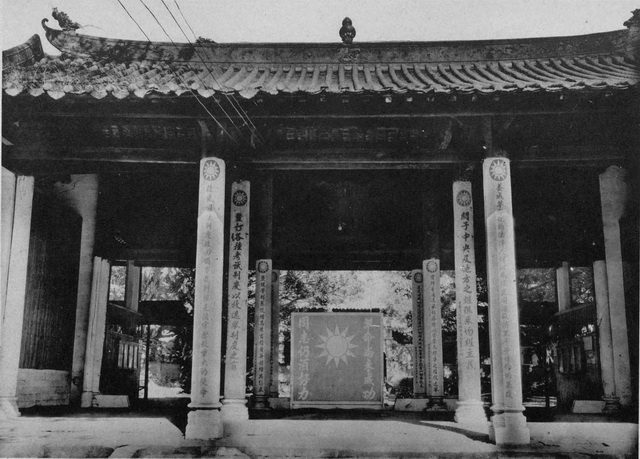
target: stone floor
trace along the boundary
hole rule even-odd
[[[638,457],[638,423],[616,422],[606,418],[564,417],[562,422],[529,422],[532,440],[529,446],[515,448],[501,448],[489,442],[487,436],[477,432],[464,429],[444,415],[429,417],[423,413],[313,411],[295,412],[277,419],[254,419],[247,422],[243,429],[230,436],[211,442],[185,440],[183,436],[186,413],[181,409],[176,411],[148,409],[144,411],[59,412],[38,410],[26,413],[18,419],[0,422],[0,457],[287,457],[454,457],[458,458],[557,457]]]

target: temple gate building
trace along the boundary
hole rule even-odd
[[[522,399],[519,305],[516,277],[520,268],[557,268],[557,307],[552,330],[558,344],[555,364],[565,403],[596,393],[608,410],[638,409],[638,155],[640,151],[639,9],[622,30],[582,36],[484,41],[358,43],[346,27],[342,43],[237,44],[141,42],[93,37],[43,24],[48,41],[62,52],[60,56],[45,55],[38,35],[3,53],[2,304],[0,394],[3,416],[17,416],[21,407],[50,404],[92,406],[101,392],[101,371],[119,371],[124,381],[138,370],[137,343],[129,337],[141,313],[137,289],[141,266],[187,266],[196,268],[191,402],[186,437],[214,439],[249,417],[244,393],[248,270],[257,270],[254,364],[256,406],[268,409],[272,380],[274,291],[278,269],[319,270],[410,270],[421,309],[422,362],[414,380],[415,395],[440,403],[443,395],[439,289],[439,270],[455,270],[458,301],[459,423],[486,424],[481,402],[477,326],[476,274],[488,280],[491,353],[491,437],[499,444],[527,444],[529,437]],[[592,267],[596,300],[590,305],[572,304],[569,275],[571,267]],[[123,305],[108,303],[109,272],[113,263],[127,265],[127,289]],[[121,342],[109,342],[108,326],[118,328]],[[107,349],[118,349],[121,355],[106,366]]]

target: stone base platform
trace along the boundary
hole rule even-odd
[[[185,440],[183,431],[166,418],[146,416],[134,413],[109,415],[102,411],[70,417],[41,417],[28,415],[9,421],[0,421],[0,457],[223,457],[236,458],[259,457],[358,457],[385,458],[406,457],[485,458],[508,457],[637,457],[638,425],[634,423],[610,422],[584,423],[579,422],[529,423],[532,443],[510,448],[500,447],[488,441],[488,436],[459,426],[453,422],[421,419],[422,414],[408,413],[375,418],[371,415],[357,419],[312,418],[296,417],[285,419],[250,420],[235,434],[211,441]]]
[[[419,399],[396,399],[393,410],[398,411],[409,411],[416,412],[428,410],[430,406],[430,398],[421,398]],[[443,401],[447,411],[455,411],[457,406],[457,399],[444,398]]]

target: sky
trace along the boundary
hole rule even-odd
[[[631,11],[640,7],[639,0],[314,0],[310,1],[294,0],[0,0],[2,23],[2,50],[22,43],[35,33],[43,31],[39,21],[49,17],[49,27],[57,28],[58,24],[51,16],[52,7],[56,7],[84,26],[79,32],[84,34],[127,39],[146,40],[145,36],[127,14],[125,7],[152,41],[194,41],[194,35],[212,39],[219,43],[238,42],[340,42],[338,31],[345,16],[350,17],[357,32],[354,43],[366,41],[425,41],[468,40],[577,35],[624,29],[623,22],[631,17]],[[42,36],[46,52],[52,55],[55,51]],[[166,6],[170,9],[186,34],[187,39],[167,10]],[[157,17],[158,23],[147,10],[145,3]],[[158,22],[166,29],[165,34]]]

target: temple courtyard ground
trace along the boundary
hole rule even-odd
[[[430,457],[482,458],[539,457],[577,458],[590,457],[638,457],[638,422],[625,422],[618,418],[589,415],[559,415],[543,411],[526,413],[530,418],[531,444],[525,447],[501,448],[489,442],[487,435],[463,428],[454,422],[452,413],[405,413],[390,411],[369,412],[337,411],[298,411],[266,416],[248,421],[243,429],[225,438],[210,442],[185,440],[186,407],[182,401],[172,409],[153,407],[124,411],[112,410],[92,411],[28,410],[17,420],[0,420],[0,457],[319,457]]]

